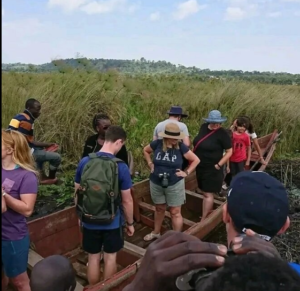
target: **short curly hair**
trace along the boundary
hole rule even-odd
[[[241,255],[228,258],[225,263],[222,269],[217,270],[218,274],[211,279],[204,289],[201,283],[196,287],[196,291],[300,291],[300,275],[295,270],[290,267],[288,263],[280,259],[267,257],[260,254],[249,254],[247,255]]]
[[[97,127],[99,121],[102,120],[110,120],[110,117],[108,115],[101,113],[99,113],[95,115],[92,122],[93,129],[97,132],[96,126]]]

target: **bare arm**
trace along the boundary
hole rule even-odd
[[[190,141],[190,137],[189,136],[185,136],[183,139],[183,143],[188,147],[190,147],[190,143],[191,145]]]
[[[7,208],[4,196],[3,195],[2,193],[2,204],[1,202],[2,206],[1,204],[2,208],[2,213],[6,212],[7,210]]]
[[[17,212],[27,217],[28,217],[32,214],[37,196],[37,194],[33,194],[29,193],[30,194],[21,194],[20,197],[21,200],[13,198],[11,195],[7,194],[4,196],[5,200],[7,206],[16,212]]]
[[[227,164],[227,160],[228,162],[232,154],[232,148],[225,150],[225,154],[222,158],[218,163],[218,166],[222,167],[226,162]]]
[[[151,147],[149,146],[151,145],[146,145],[148,146],[144,147],[143,151],[144,157],[146,161],[149,166],[152,164],[151,153],[153,153],[153,151]]]
[[[77,195],[77,191],[80,187],[80,184],[75,182],[74,185],[75,190],[74,197],[74,202],[76,206],[77,204],[77,199],[78,199]]]
[[[157,140],[158,139],[157,136],[153,136],[153,141]]]
[[[187,170],[189,174],[194,171],[197,166],[200,162],[200,160],[190,149],[184,156],[190,163],[191,161],[191,163],[186,170]]]
[[[130,224],[133,222],[133,200],[131,194],[131,189],[127,189],[129,190],[123,190],[121,191],[122,201],[123,208],[126,221]]]
[[[246,164],[247,166],[250,165],[251,155],[252,151],[251,150],[251,145],[247,147],[247,159]]]
[[[49,147],[55,143],[51,143],[41,142],[35,141],[34,140],[33,145],[37,147],[41,147],[46,148],[44,147]]]

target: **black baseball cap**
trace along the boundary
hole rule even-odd
[[[267,173],[259,171],[244,171],[235,176],[232,181],[228,192],[227,207],[228,212],[233,222],[236,231],[243,233],[247,229],[251,229],[267,241],[271,240],[280,230],[286,222],[289,211],[288,193],[282,183]]]

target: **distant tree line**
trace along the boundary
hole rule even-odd
[[[114,70],[124,74],[128,74],[133,76],[142,74],[151,75],[158,74],[171,75],[182,74],[198,78],[199,80],[216,79],[237,79],[254,82],[268,83],[286,85],[300,85],[300,74],[280,73],[268,72],[233,70],[218,70],[200,69],[194,66],[192,67],[186,67],[181,65],[177,65],[164,61],[148,61],[144,58],[137,60],[96,59],[89,59],[82,57],[78,57],[76,58],[53,60],[52,62],[40,65],[16,63],[10,64],[2,64],[2,71],[9,72],[9,71],[22,72],[34,72],[39,73],[54,72],[67,73],[76,70],[80,71],[80,70],[105,72],[109,70]]]

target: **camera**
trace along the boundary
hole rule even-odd
[[[167,188],[169,185],[169,175],[170,177],[169,173],[163,172],[165,173],[161,173],[158,175],[161,180],[162,178],[161,185],[163,188]]]

